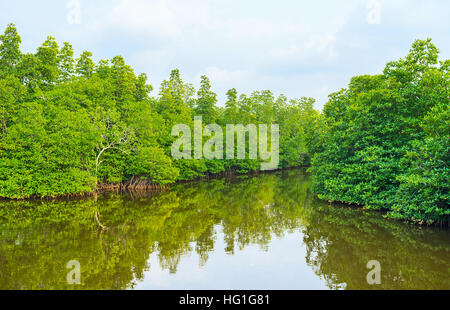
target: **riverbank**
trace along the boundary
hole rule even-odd
[[[306,175],[310,176],[308,170],[311,166],[300,166],[296,167],[288,167],[275,170],[265,171],[251,171],[247,173],[240,173],[236,171],[228,171],[215,174],[209,173],[202,177],[198,177],[190,180],[179,180],[172,184],[164,185],[154,184],[136,177],[133,177],[126,181],[120,183],[102,184],[98,185],[97,189],[91,192],[87,192],[76,194],[61,195],[53,197],[32,197],[24,199],[14,199],[0,198],[0,201],[53,201],[69,199],[80,199],[87,198],[107,193],[129,193],[133,194],[138,193],[161,193],[166,191],[170,191],[172,187],[181,184],[186,184],[190,183],[195,184],[195,182],[213,180],[238,176],[255,176],[268,174],[272,174],[284,171],[297,170],[302,170]],[[392,221],[408,222],[418,226],[431,226],[440,227],[446,229],[449,227],[449,222],[438,222],[430,224],[419,221],[415,221],[402,219],[398,219],[387,217],[389,209],[372,209],[365,206],[343,201],[335,201],[319,198],[319,195],[313,194],[315,198],[337,208],[348,207],[355,209],[374,212],[381,212],[387,220]]]
[[[194,178],[189,180],[178,180],[171,184],[164,185],[153,183],[150,181],[134,176],[128,180],[118,183],[108,183],[98,184],[96,189],[79,193],[66,194],[60,195],[40,197],[34,196],[19,199],[15,198],[0,197],[0,201],[23,201],[44,200],[67,199],[86,198],[103,193],[112,192],[143,191],[154,192],[160,192],[168,190],[174,185],[184,183],[189,183],[204,180],[216,179],[224,177],[252,175],[268,174],[283,171],[297,169],[308,169],[310,166],[299,166],[295,167],[289,167],[272,170],[268,170],[264,171],[260,170],[250,171],[246,173],[241,173],[231,170],[214,174],[212,173],[207,173],[203,176]]]

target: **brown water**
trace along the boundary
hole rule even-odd
[[[450,289],[450,234],[448,230],[415,226],[384,219],[381,213],[345,207],[331,206],[314,198],[310,191],[310,179],[301,169],[249,177],[228,178],[176,185],[169,192],[159,193],[108,194],[86,200],[49,202],[0,202],[0,289]],[[372,260],[379,261],[381,268],[381,285],[369,285],[366,278],[369,271],[366,264]],[[72,269],[67,269],[67,263],[74,260],[80,263],[80,285],[67,283],[67,275]]]

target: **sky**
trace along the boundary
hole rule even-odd
[[[381,73],[386,63],[406,56],[413,41],[430,37],[441,52],[441,59],[450,59],[450,0],[317,0],[313,1],[213,0],[45,0],[38,1],[24,0],[7,1],[2,0],[0,4],[0,28],[1,33],[9,22],[15,23],[22,38],[22,52],[34,52],[49,34],[61,43],[67,41],[73,45],[77,55],[86,50],[93,52],[96,61],[122,55],[137,73],[146,73],[157,94],[161,81],[168,78],[172,69],[179,68],[184,81],[199,86],[201,76],[206,75],[210,78],[214,91],[218,94],[220,106],[224,103],[226,90],[235,88],[241,93],[270,89],[276,96],[283,94],[290,98],[311,97],[317,99],[316,106],[320,110],[327,101],[328,95],[347,86],[351,77],[356,75]]]

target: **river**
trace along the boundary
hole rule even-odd
[[[381,212],[363,210],[354,207],[333,205],[316,199],[310,191],[311,179],[304,170],[298,169],[254,176],[229,177],[174,185],[170,190],[160,193],[137,192],[131,193],[109,193],[85,199],[48,201],[0,202],[0,289],[236,289],[450,289],[450,234],[448,229],[418,226],[386,219]],[[368,284],[368,261],[379,261],[381,284]],[[80,263],[78,276],[73,277],[73,262]]]

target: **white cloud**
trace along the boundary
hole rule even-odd
[[[174,13],[169,7],[167,1],[163,0],[150,1],[140,0],[120,0],[117,4],[113,6],[107,16],[107,20],[105,25],[117,27],[149,34],[156,36],[167,38],[174,38],[181,35],[181,28]]]
[[[437,0],[398,0],[394,1],[380,0],[381,23],[377,25],[367,25],[368,0],[355,0],[337,1],[331,0],[311,1],[287,0],[278,2],[259,0],[188,0],[99,0],[93,1],[81,0],[81,24],[70,25],[65,18],[68,12],[65,1],[48,0],[43,3],[26,0],[17,0],[1,3],[0,20],[5,27],[8,22],[16,22],[24,43],[23,51],[33,51],[44,40],[47,34],[54,35],[59,42],[68,41],[72,43],[76,51],[93,50],[95,59],[110,58],[120,53],[136,71],[147,73],[155,89],[159,89],[159,83],[168,77],[172,68],[179,68],[185,81],[197,85],[202,74],[207,74],[222,103],[229,87],[247,93],[259,89],[271,89],[275,94],[284,93],[289,97],[314,96],[319,100],[318,106],[323,105],[328,94],[347,85],[352,75],[379,73],[384,64],[405,55],[414,39],[431,37],[442,53],[443,59],[450,56],[450,42],[448,38],[450,1]]]
[[[214,83],[227,83],[225,84],[235,83],[237,84],[246,82],[249,78],[250,74],[248,71],[242,70],[234,70],[236,71],[228,70],[216,67],[210,67],[206,68],[205,73],[210,79],[214,81]]]
[[[298,44],[287,47],[272,49],[269,52],[269,56],[277,58],[296,57],[298,59],[302,59],[306,60],[318,57],[322,60],[331,60],[337,57],[337,52],[335,48],[336,36],[333,34],[326,34],[324,35],[312,35],[302,44]]]

